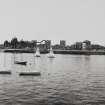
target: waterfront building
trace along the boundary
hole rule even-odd
[[[51,40],[46,40],[45,43],[46,49],[50,49],[51,45]]]
[[[82,49],[85,50],[90,50],[91,48],[91,41],[87,40],[85,40],[84,42],[83,40]]]
[[[82,50],[86,50],[86,43],[82,43]]]
[[[70,46],[71,51],[72,50],[81,50],[83,45],[82,46],[82,42],[77,42],[73,44]]]
[[[97,44],[92,44],[91,47],[92,50],[105,50],[105,46],[104,46]]]
[[[35,48],[37,44],[37,40],[32,40],[32,43]]]
[[[60,45],[61,49],[65,49],[66,43],[66,41],[64,40],[60,40]]]
[[[71,50],[75,50],[76,48],[76,44],[72,44],[70,47]]]
[[[82,42],[76,42],[75,46],[76,50],[81,50],[82,48]]]
[[[54,45],[51,47],[54,49],[60,49],[60,45],[58,44]]]
[[[65,50],[72,50],[71,47],[72,46],[66,45]]]
[[[40,44],[36,46],[40,47],[39,48],[41,52],[46,50],[47,49],[45,44]]]

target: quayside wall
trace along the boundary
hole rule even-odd
[[[95,51],[91,50],[54,50],[54,53],[57,54],[70,54],[83,55],[105,55],[105,51],[103,50],[99,50]],[[4,52],[17,53],[35,53],[35,50],[31,49],[32,50],[18,49],[4,49]],[[43,50],[39,52],[44,53],[45,53],[45,54],[49,52],[48,50]]]

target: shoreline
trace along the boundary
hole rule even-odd
[[[52,51],[56,54],[69,54],[82,55],[105,55],[105,51],[103,50],[96,50],[98,51],[94,50],[96,51],[90,50],[54,50]],[[4,49],[0,51],[3,51],[1,52],[10,53],[34,53],[36,52],[32,49]],[[41,51],[40,52],[40,53],[45,54],[49,53],[49,51],[47,50],[43,50]]]

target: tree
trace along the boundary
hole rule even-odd
[[[10,43],[6,40],[5,42],[4,40],[4,47],[9,47]]]
[[[18,43],[18,39],[16,37],[11,40],[11,44],[12,48],[16,48]]]

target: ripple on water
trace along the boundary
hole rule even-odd
[[[13,64],[13,55],[11,54],[6,53],[6,60],[5,64],[6,68],[10,68],[12,70],[13,74],[10,76],[1,76],[0,74],[0,105],[105,105],[105,63],[104,65],[105,60],[105,56],[96,56],[68,55],[56,55],[56,59],[51,60],[47,59],[46,55],[42,55],[41,58],[36,59],[35,57],[34,59],[32,54],[22,54],[23,58],[27,60],[29,64],[33,64],[31,66],[29,65],[24,67],[22,66],[18,66]],[[38,70],[42,73],[40,77],[20,77],[19,78],[18,73],[24,70]],[[2,61],[4,60],[3,58],[4,54],[0,54]],[[3,68],[2,62],[0,62],[0,64]],[[20,59],[19,56],[18,54],[18,59]]]

